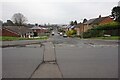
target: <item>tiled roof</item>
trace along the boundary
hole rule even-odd
[[[91,19],[84,23],[85,24],[98,24],[103,20],[106,18],[110,17],[108,16],[104,17],[96,18]]]
[[[75,28],[75,26],[73,26],[69,25],[69,26],[66,27],[68,28]]]
[[[97,24],[104,20],[105,18],[109,18],[107,17],[102,17],[100,18],[96,18],[93,22],[93,24]]]
[[[92,24],[94,20],[95,22],[96,18],[93,19],[91,19],[84,23],[85,24]]]
[[[79,28],[81,26],[83,26],[83,23],[79,23],[74,27]]]
[[[18,27],[20,26],[5,26],[2,28],[6,28],[21,35],[22,34],[29,33],[27,32],[32,32],[32,30],[26,27],[22,26]]]

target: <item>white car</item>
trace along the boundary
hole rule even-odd
[[[63,37],[67,37],[66,33],[65,35],[64,33]]]
[[[54,32],[52,32],[52,35],[54,35]]]
[[[64,35],[62,34],[64,33],[60,32],[60,36]]]

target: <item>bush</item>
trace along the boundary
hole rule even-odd
[[[72,36],[76,34],[76,30],[70,30],[66,32],[67,36]]]
[[[120,23],[116,22],[112,22],[107,24],[97,26],[91,29],[84,33],[83,32],[83,37],[86,38],[97,37],[101,37],[105,34],[108,34],[114,36],[119,36],[120,27]]]
[[[102,24],[104,25],[99,25],[93,28],[93,29],[98,30],[109,30],[120,29],[120,23],[116,22],[110,22],[112,23]]]

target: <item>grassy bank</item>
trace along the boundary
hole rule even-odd
[[[20,40],[41,40],[48,39],[48,36],[43,36],[36,38],[27,38],[15,37],[2,36],[0,36],[0,41],[7,41]]]

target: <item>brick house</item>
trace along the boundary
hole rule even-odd
[[[25,37],[23,38],[28,37],[30,38],[32,35],[32,30],[26,27],[22,26],[3,26],[2,28],[1,26],[2,36],[6,36],[17,37]]]
[[[83,30],[84,26],[83,28],[83,23],[80,23],[75,26],[75,30],[77,31],[77,35],[80,36],[82,33],[84,29]]]
[[[40,36],[45,34],[48,30],[49,29],[42,26],[35,26],[31,28],[30,28],[33,32],[34,33],[34,37]]]
[[[0,30],[2,31],[2,36],[7,36],[16,37],[20,37],[20,35],[18,33],[11,30],[4,27]]]
[[[100,25],[108,23],[113,22],[113,19],[108,16],[104,17],[99,16],[99,18],[97,18],[91,19],[84,23],[84,32],[88,31],[87,30],[92,28],[98,25]]]
[[[101,17],[101,14],[98,18],[94,18],[89,20],[84,23],[79,23],[76,27],[76,29],[79,36],[80,34],[87,31],[92,28],[97,26],[98,25],[106,24],[107,23],[113,22],[113,19],[108,16],[104,17]]]

